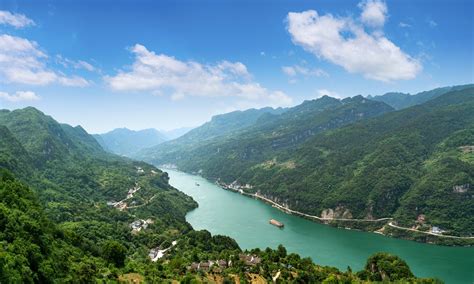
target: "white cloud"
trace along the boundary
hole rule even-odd
[[[346,18],[335,17],[331,14],[319,15],[314,9],[299,13],[289,13],[287,18],[288,22],[288,30],[294,43],[317,56],[343,67],[347,72],[363,74],[367,78],[383,81],[405,80],[415,78],[422,68],[420,62],[407,54],[383,35],[380,30],[373,33],[366,32],[364,25],[351,18]]]
[[[46,65],[48,57],[46,53],[41,50],[36,42],[26,39],[5,34],[0,34],[0,80],[9,83],[17,83],[31,85],[45,85],[53,83],[57,83],[67,86],[74,86],[83,87],[89,85],[89,82],[83,78],[76,76],[69,77],[65,75],[49,69]]]
[[[30,101],[39,100],[39,98],[34,92],[30,91],[18,91],[14,94],[10,94],[5,92],[0,92],[0,99],[3,99],[11,102]]]
[[[223,61],[213,65],[209,64],[203,64],[193,61],[182,61],[164,54],[156,54],[141,44],[137,44],[130,49],[135,56],[135,60],[132,66],[127,70],[121,70],[114,76],[107,76],[103,78],[114,91],[148,91],[153,94],[170,94],[173,100],[178,100],[189,96],[208,97],[229,97],[250,102],[254,105],[264,102],[267,106],[276,106],[287,105],[291,103],[291,98],[281,92],[269,90],[252,80],[249,72],[244,64],[240,62]]]
[[[15,14],[8,11],[2,10],[0,10],[0,25],[10,25],[16,28],[23,28],[23,27],[35,25],[34,21],[26,17],[25,15],[21,14]]]
[[[342,96],[336,92],[330,91],[326,89],[320,89],[316,91],[317,95],[316,98],[321,98],[319,97],[327,96],[340,99]]]
[[[412,26],[409,24],[404,22],[400,22],[399,25],[400,27],[405,28],[409,28]]]
[[[82,69],[86,70],[90,72],[96,71],[96,67],[95,67],[91,64],[85,61],[81,60],[75,61],[64,57],[60,55],[57,55],[56,58],[58,63],[62,65],[67,68],[71,67],[75,69]]]
[[[296,76],[297,74],[297,73],[294,67],[288,66],[283,66],[282,69],[283,72],[287,75],[291,77]]]
[[[429,20],[428,22],[429,26],[433,28],[437,26],[438,25],[437,22],[436,22],[433,20]]]
[[[90,82],[83,78],[78,76],[72,76],[68,77],[64,76],[59,76],[61,77],[57,77],[57,81],[61,84],[65,86],[74,87],[85,87],[91,84],[90,83]]]
[[[364,0],[358,4],[358,7],[362,9],[361,17],[361,21],[369,26],[376,27],[382,27],[386,20],[388,10],[385,2],[378,0]]]
[[[321,69],[317,68],[312,69],[299,65],[294,65],[292,66],[283,66],[282,69],[283,72],[290,77],[294,77],[298,75],[299,74],[305,76],[316,76],[314,77],[328,76],[327,72]]]

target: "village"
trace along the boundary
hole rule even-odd
[[[249,184],[241,185],[236,181],[231,182],[233,183],[227,184],[223,182],[218,179],[215,183],[222,188],[225,189],[231,190],[243,194],[245,193],[245,190],[252,189],[253,187],[253,186]]]
[[[138,184],[138,182],[136,182],[134,186],[128,190],[126,198],[116,202],[115,201],[111,201],[107,202],[107,205],[112,206],[116,208],[121,211],[127,209],[128,205],[128,204],[126,201],[133,198],[135,193],[137,193],[141,188]],[[134,202],[136,201],[132,201],[131,205],[132,205],[136,204]],[[139,169],[143,171],[141,168]]]
[[[150,250],[149,255],[149,257],[153,263],[165,256],[165,253],[173,247],[177,245],[177,240],[176,240],[171,243],[171,246],[165,249],[160,249],[160,247],[157,247]]]
[[[131,223],[130,226],[132,230],[132,234],[136,234],[142,230],[143,228],[143,230],[147,229],[148,225],[153,224],[154,222],[153,220],[149,219],[146,220],[140,219]]]
[[[211,260],[199,262],[193,262],[189,267],[188,265],[188,270],[193,271],[199,271],[201,270],[206,272],[211,271],[217,272],[221,272],[222,270],[232,266],[232,260],[229,261],[221,259],[222,260]],[[261,262],[261,258],[257,256],[248,254],[239,254],[239,258],[245,266],[252,267],[250,266],[255,266]]]

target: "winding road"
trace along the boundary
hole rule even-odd
[[[404,230],[409,231],[426,234],[431,235],[438,237],[448,238],[461,239],[474,239],[474,237],[462,237],[458,236],[446,235],[438,234],[430,232],[422,231],[416,229],[403,227],[393,224],[393,221],[388,223],[389,226],[394,228]]]
[[[242,191],[237,191],[244,195],[259,199],[263,201],[271,204],[277,208],[285,212],[309,218],[315,219],[321,221],[345,221],[366,222],[370,222],[391,221],[387,223],[390,227],[402,230],[410,231],[444,238],[463,239],[474,239],[474,237],[466,237],[447,235],[433,233],[410,228],[402,227],[394,224],[392,220],[394,219],[390,217],[375,219],[360,219],[338,218],[324,218],[317,216],[308,214],[290,209],[267,198],[256,193],[254,194],[246,193]]]

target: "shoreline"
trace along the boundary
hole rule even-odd
[[[379,230],[366,230],[358,228],[353,228],[341,226],[335,226],[338,228],[348,230],[354,230],[367,232],[394,238],[403,239],[419,242],[415,237],[411,238],[407,238],[383,233],[382,231],[387,226],[393,229],[416,234],[421,234],[439,239],[449,239],[469,241],[474,240],[474,237],[466,237],[447,235],[436,234],[428,231],[422,231],[393,224],[393,217],[388,217],[376,219],[359,219],[337,218],[324,218],[317,216],[308,214],[288,208],[274,201],[256,193],[252,194],[246,192],[241,189],[236,189],[225,187],[217,182],[211,182],[211,180],[199,174],[188,173],[180,170],[177,168],[172,168],[158,167],[164,171],[169,170],[178,171],[184,173],[198,176],[216,185],[221,189],[246,196],[251,198],[256,199],[268,204],[277,209],[287,214],[296,215],[305,219],[319,222],[322,224],[332,226],[331,222],[345,222],[372,223],[372,224],[380,222],[387,221]],[[474,245],[470,244],[457,244],[456,246],[470,247]],[[427,241],[422,241],[422,243],[443,245],[443,243],[434,243]],[[447,246],[453,246],[452,244]]]
[[[230,188],[226,188],[219,184],[216,184],[222,189],[250,197],[256,199],[260,200],[283,212],[287,214],[296,215],[303,218],[314,221],[319,221],[323,224],[330,225],[329,222],[333,221],[340,222],[370,222],[375,223],[384,221],[388,221],[381,229],[385,228],[387,225],[392,228],[411,232],[425,234],[431,236],[442,238],[447,238],[463,240],[474,240],[474,237],[466,237],[447,235],[438,234],[430,232],[422,231],[410,228],[400,226],[393,224],[393,217],[388,217],[376,219],[359,219],[337,218],[324,218],[317,216],[308,214],[288,208],[274,201],[256,193],[252,194],[245,192],[242,190],[237,190]],[[387,235],[380,231],[380,229],[373,231],[368,230],[365,232],[369,232],[381,235],[390,237],[390,235]],[[339,228],[349,230],[359,230],[354,228],[342,227],[337,227]],[[205,177],[201,176],[206,179]]]

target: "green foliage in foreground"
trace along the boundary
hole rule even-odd
[[[118,281],[120,275],[135,273],[144,276],[147,282],[154,283],[173,279],[187,281],[191,280],[202,281],[207,280],[210,274],[217,275],[231,279],[240,278],[244,283],[256,275],[268,281],[280,270],[280,280],[297,283],[335,282],[390,281],[414,282],[423,280],[415,278],[405,262],[397,257],[386,254],[377,254],[369,258],[365,269],[357,273],[342,272],[335,268],[317,266],[308,258],[301,258],[296,254],[288,254],[282,245],[275,250],[268,248],[263,251],[256,249],[242,253],[260,257],[261,262],[254,266],[247,265],[238,258],[242,252],[234,240],[223,236],[212,236],[208,231],[191,231],[179,237],[177,246],[172,248],[165,258],[156,263],[150,262],[146,255],[147,251],[133,250],[133,241],[109,239],[103,242],[99,251],[88,245],[87,235],[71,234],[53,224],[44,213],[35,195],[29,188],[13,178],[11,174],[2,169],[0,178],[0,283],[36,283],[67,282],[84,283],[105,280],[111,282]],[[224,269],[212,268],[209,273],[202,271],[190,271],[189,266],[194,262],[220,259],[233,261],[233,266]],[[432,283],[435,281],[427,279],[424,283]],[[162,243],[166,248],[170,243]]]
[[[295,282],[316,279],[335,281],[342,279],[362,280],[351,272],[341,272],[334,268],[325,268],[314,265],[309,259],[301,259],[295,254],[286,255],[286,249],[244,252],[261,256],[262,262],[253,268],[245,265],[237,258],[241,251],[235,241],[225,236],[212,236],[206,231],[194,231],[185,220],[185,214],[197,205],[193,200],[170,186],[166,174],[147,164],[132,161],[105,153],[93,138],[81,128],[61,125],[32,107],[22,110],[0,112],[0,222],[0,283],[112,283],[132,277],[152,283],[168,282],[174,279],[182,281],[208,281],[211,274],[201,271],[193,272],[188,269],[192,262],[221,259],[234,260],[235,266],[216,272],[223,279],[231,280],[237,277],[244,283],[256,275],[269,281],[276,268],[283,270],[281,279]],[[129,208],[121,211],[107,204],[107,201],[116,201],[126,198],[129,190],[136,187],[141,187],[134,195],[126,200]],[[164,258],[152,263],[148,255],[151,248],[164,249],[169,248]],[[147,228],[133,233],[129,225],[134,221],[146,219],[152,221]],[[172,246],[173,241],[177,241],[177,246]],[[397,274],[397,278],[407,276]]]

